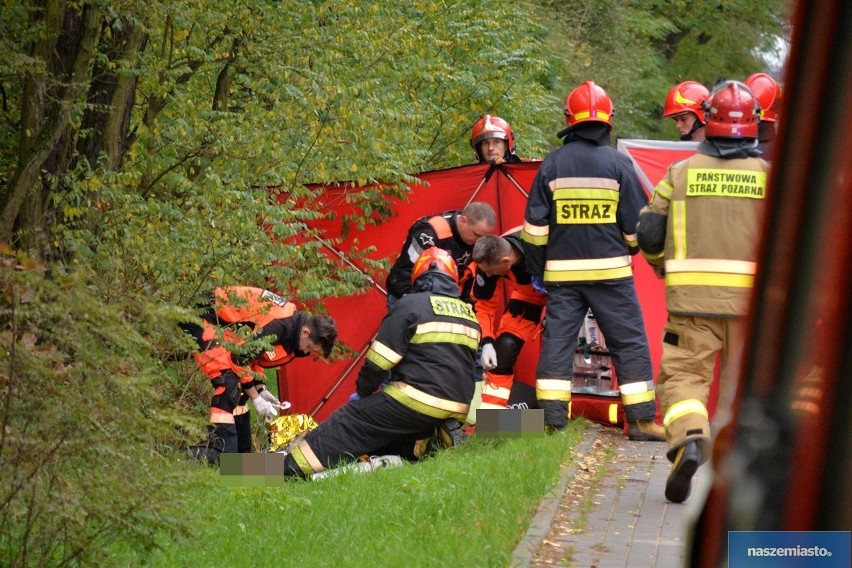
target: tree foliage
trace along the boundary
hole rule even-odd
[[[172,411],[174,401],[163,398],[162,367],[150,355],[150,347],[143,336],[126,325],[127,316],[118,305],[103,305],[84,268],[45,276],[46,267],[24,255],[0,254],[0,322],[0,349],[4,354],[0,377],[0,558],[4,566],[44,566],[98,563],[102,547],[119,537],[145,550],[161,531],[188,533],[188,521],[179,517],[184,486],[191,480],[184,468],[172,466],[158,448],[174,438],[174,427],[183,420]]]
[[[636,138],[674,138],[676,133],[668,122],[660,120],[666,94],[677,83],[687,80],[697,81],[711,88],[721,77],[742,80],[757,71],[776,71],[777,41],[786,35],[787,0],[734,1],[704,0],[625,1],[609,0],[537,0],[550,24],[547,43],[554,48],[553,71],[564,98],[572,88],[586,80],[592,79],[607,90],[615,104],[614,126],[618,136]]]
[[[340,244],[322,234],[306,234],[306,222],[330,215],[320,184],[340,182],[351,210],[345,221],[353,231],[389,216],[389,197],[404,197],[414,172],[472,162],[469,129],[483,113],[498,114],[512,123],[522,157],[541,158],[564,123],[560,110],[567,92],[587,78],[607,87],[616,103],[616,132],[623,136],[659,135],[661,102],[671,85],[686,78],[711,83],[720,75],[740,78],[765,66],[760,57],[780,31],[784,4],[775,0],[745,2],[576,0],[490,3],[482,0],[387,2],[372,0],[310,1],[35,0],[7,3],[0,15],[0,236],[2,267],[0,401],[5,402],[0,447],[0,544],[7,564],[88,562],[92,550],[133,522],[140,539],[170,522],[158,496],[174,492],[176,486],[146,473],[160,460],[172,436],[190,427],[171,411],[188,405],[185,368],[169,359],[192,346],[175,326],[215,286],[237,284],[272,287],[301,302],[360,292],[389,265],[369,250],[342,250],[354,264],[342,268],[326,256],[326,246]],[[66,496],[56,504],[48,501],[57,488]],[[123,472],[143,470],[129,483]],[[140,505],[131,492],[153,499]]]
[[[305,222],[328,214],[320,191],[309,183],[345,180],[353,228],[380,221],[388,212],[387,195],[402,196],[413,172],[472,161],[467,132],[482,113],[493,112],[524,126],[553,103],[535,77],[545,66],[539,54],[542,31],[519,6],[466,2],[168,2],[47,0],[11,4],[0,16],[2,119],[0,126],[0,242],[9,245],[2,283],[2,392],[5,440],[0,448],[3,526],[0,536],[4,565],[89,563],[100,545],[119,535],[144,543],[153,530],[170,527],[164,502],[180,491],[177,482],[155,477],[166,436],[156,425],[181,433],[184,426],[173,413],[180,367],[165,357],[190,347],[175,325],[212,287],[230,284],[262,285],[279,289],[301,301],[355,293],[387,262],[361,250],[344,251],[362,270],[342,269],[323,254],[321,241],[305,238]],[[534,127],[518,127],[529,152],[537,153],[544,143]],[[53,504],[51,492],[58,488],[68,497]],[[494,24],[499,20],[514,21],[512,30]]]

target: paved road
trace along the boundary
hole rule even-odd
[[[631,442],[616,429],[590,425],[583,440],[565,465],[558,484],[542,501],[528,531],[515,550],[511,563],[513,567],[545,567],[558,566],[582,568],[654,567],[671,568],[684,566],[684,549],[688,519],[692,518],[709,481],[707,467],[701,467],[693,480],[693,493],[684,505],[668,503],[664,496],[664,488],[670,465],[665,456],[666,444],[657,442]]]

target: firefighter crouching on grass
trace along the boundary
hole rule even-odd
[[[306,436],[284,459],[284,476],[306,477],[365,455],[397,454],[407,459],[418,459],[416,441],[431,438],[450,419],[460,428],[469,410],[469,404],[474,392],[474,359],[480,339],[480,329],[471,306],[459,299],[458,273],[452,255],[441,249],[430,247],[415,262],[412,272],[413,291],[395,302],[383,320],[356,380],[356,393],[317,428],[308,432]],[[375,391],[391,372],[391,381],[381,390]]]
[[[658,387],[668,446],[667,458],[673,463],[664,494],[669,501],[680,503],[690,494],[692,476],[711,454],[711,433],[707,406],[717,353],[721,353],[720,395],[717,413],[728,413],[736,388],[737,366],[744,341],[744,320],[754,281],[769,164],[761,158],[757,146],[759,109],[751,92],[743,83],[728,81],[714,88],[707,107],[706,140],[700,143],[697,154],[670,166],[663,180],[656,186],[651,203],[641,213],[637,230],[639,246],[650,264],[665,278],[666,304],[669,315],[664,331]]]
[[[327,316],[306,314],[298,311],[293,303],[270,291],[259,288],[234,286],[217,288],[210,308],[201,316],[202,324],[186,323],[180,326],[195,339],[201,351],[193,356],[197,365],[210,380],[214,393],[211,401],[208,445],[190,448],[191,457],[218,464],[220,453],[251,452],[251,430],[248,412],[243,405],[249,398],[259,415],[269,419],[274,418],[282,407],[277,399],[255,375],[263,373],[265,369],[280,367],[295,358],[316,354],[328,358],[338,336],[334,320]],[[254,341],[263,339],[269,342],[269,347],[248,348],[248,352],[234,353],[248,340]]]

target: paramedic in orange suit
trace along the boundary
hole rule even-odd
[[[210,307],[201,315],[201,324],[185,323],[180,326],[197,341],[200,351],[193,356],[199,368],[211,381],[214,391],[211,403],[208,445],[190,449],[191,456],[213,463],[218,462],[219,454],[251,451],[249,414],[234,412],[249,398],[260,416],[270,419],[276,417],[281,403],[266,387],[261,377],[265,369],[281,367],[295,358],[314,354],[328,357],[334,346],[337,336],[334,319],[323,315],[312,315],[297,311],[295,304],[268,290],[243,286],[216,288]],[[253,346],[250,342],[264,340],[269,346]]]
[[[514,367],[522,347],[533,338],[539,328],[547,297],[533,288],[531,276],[526,270],[523,246],[520,240],[520,229],[501,236],[485,236],[478,241],[473,250],[473,262],[468,269],[474,273],[471,297],[475,301],[474,308],[482,330],[481,359],[485,377],[482,393],[481,409],[492,409],[507,408],[514,379]],[[503,315],[497,315],[498,299],[503,296],[501,287],[507,287],[511,292]]]

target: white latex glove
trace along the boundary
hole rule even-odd
[[[274,405],[279,404],[279,400],[266,388],[258,389],[259,396],[268,402],[272,403]]]
[[[260,416],[267,420],[271,420],[278,416],[278,410],[274,404],[266,400],[261,396],[259,396],[252,400],[255,409]]]
[[[497,353],[492,343],[486,343],[481,350],[481,363],[484,370],[489,371],[497,367]]]

